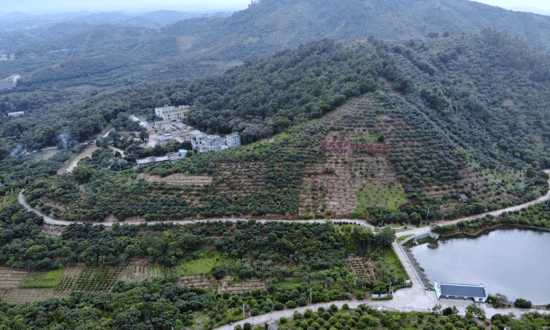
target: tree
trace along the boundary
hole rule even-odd
[[[482,308],[474,304],[473,304],[467,307],[467,313],[470,313],[475,317],[481,320],[485,320],[486,317],[485,312]]]
[[[82,184],[88,182],[91,178],[91,177],[97,173],[97,170],[92,167],[88,165],[83,164],[79,164],[73,171],[73,175],[77,181],[78,182]]]
[[[522,298],[518,298],[514,303],[514,306],[518,308],[523,308],[528,309],[532,307],[532,302]]]
[[[376,235],[375,239],[377,243],[378,246],[383,247],[390,247],[391,245],[395,240],[395,231],[389,227],[385,227]]]

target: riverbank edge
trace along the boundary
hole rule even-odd
[[[439,238],[434,240],[438,241],[455,238],[460,238],[463,236],[467,236],[472,238],[476,238],[489,233],[493,231],[499,230],[514,229],[521,229],[537,231],[544,232],[550,232],[550,228],[546,227],[537,226],[521,224],[514,223],[510,222],[506,222],[483,227],[479,230],[475,232],[462,231],[440,234]]]

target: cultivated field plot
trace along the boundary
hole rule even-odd
[[[20,283],[20,287],[26,289],[53,289],[57,288],[60,284],[62,279],[63,269],[59,269],[46,272],[32,272],[27,275]]]
[[[120,275],[120,280],[125,281],[133,282],[134,281],[142,281],[148,278],[174,275],[179,276],[180,274],[177,267],[168,267],[152,265],[149,265],[146,260],[140,259],[132,259],[127,267],[124,268]]]
[[[145,173],[141,173],[138,175],[138,179],[143,179],[148,182],[151,183],[157,182],[158,183],[164,182],[169,185],[186,186],[202,186],[211,185],[213,181],[213,177],[209,176],[187,176],[183,174],[179,173],[173,174],[165,177],[155,176],[150,175]]]
[[[0,267],[0,289],[13,289],[19,287],[21,282],[29,273],[28,271],[13,269],[5,267]]]
[[[85,267],[84,265],[71,265],[73,266],[68,266],[64,268],[62,276],[61,282],[56,290],[56,293],[69,293],[73,291],[77,281]]]
[[[120,277],[124,271],[124,268],[120,267],[109,267],[95,268],[87,267],[83,269],[74,286],[74,290],[86,292],[110,292],[116,282]]]
[[[372,260],[367,260],[355,255],[350,255],[347,260],[348,262],[348,269],[356,275],[358,280],[366,280],[370,282],[377,281],[381,279],[376,263]]]
[[[209,275],[190,275],[186,276],[182,276],[179,283],[181,286],[197,288],[210,291],[218,291],[219,286],[220,282],[216,280],[213,276]]]
[[[404,141],[396,136],[396,129],[403,129],[404,123],[399,119],[393,119],[386,115],[377,117],[373,102],[367,99],[357,99],[350,102],[335,113],[328,115],[327,119],[333,124],[333,128],[324,139],[320,148],[325,152],[325,160],[309,166],[305,171],[300,196],[300,214],[308,214],[320,210],[333,217],[345,217],[355,212],[364,213],[368,207],[380,206],[395,210],[407,201],[404,191],[394,167],[389,158],[392,149],[385,149],[396,147],[407,150],[416,144],[412,141]]]
[[[253,279],[244,281],[240,281],[235,279],[230,276],[226,276],[221,282],[221,285],[219,289],[220,293],[226,292],[231,293],[237,293],[250,292],[256,290],[266,290],[266,285],[264,280],[258,279]]]
[[[61,296],[54,294],[54,289],[15,289],[9,291],[6,295],[3,300],[9,303],[17,304],[29,302],[29,303],[36,302],[44,301],[49,299],[55,296]]]

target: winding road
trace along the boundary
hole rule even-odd
[[[254,325],[261,324],[284,317],[290,318],[296,310],[301,313],[308,309],[315,311],[321,307],[326,308],[333,304],[340,308],[347,303],[352,309],[364,304],[383,310],[410,311],[430,311],[437,304],[441,304],[443,308],[457,306],[461,315],[465,315],[465,309],[473,302],[458,300],[444,300],[438,301],[433,291],[426,291],[420,282],[414,269],[399,244],[394,242],[393,247],[404,266],[413,284],[411,288],[402,289],[394,293],[392,300],[368,302],[362,301],[342,301],[317,304],[288,310],[276,311],[246,319],[233,324],[220,327],[214,330],[233,330],[236,325],[242,325],[247,322]],[[550,200],[550,190],[547,194],[533,201],[516,206],[450,221],[438,221],[432,225],[454,224],[463,221],[469,221],[489,215],[496,216],[509,212],[520,210]],[[372,231],[374,227],[363,220],[347,219],[321,219],[317,220],[255,220],[261,223],[274,222],[324,223],[330,221],[336,224],[355,224]],[[22,190],[19,194],[18,199],[20,204],[29,211],[43,217],[46,224],[60,226],[67,226],[74,223],[85,224],[81,221],[68,221],[54,219],[31,207],[26,201]],[[144,223],[151,225],[165,223],[171,223],[183,225],[201,223],[209,221],[229,221],[234,222],[251,220],[249,219],[211,219],[206,220],[158,221],[149,221],[129,222],[128,224],[135,225]],[[481,307],[485,310],[487,317],[499,313],[503,314],[512,312],[517,316],[527,313],[536,311],[540,313],[550,314],[550,311],[511,309],[496,309],[482,303]],[[399,237],[411,235],[418,236],[429,234],[432,227],[427,226],[403,231],[395,235]],[[124,224],[124,222],[102,222],[91,224],[109,227],[115,224]],[[546,170],[546,174],[550,174],[550,170]]]
[[[415,228],[397,233],[397,237],[412,235],[418,236],[428,234],[433,226],[442,225],[455,224],[461,221],[469,221],[489,215],[498,216],[506,212],[511,212],[527,208],[534,205],[549,201],[550,199],[550,189],[546,195],[542,196],[535,200],[522,204],[507,208],[449,221],[442,220],[434,223],[430,226]],[[216,221],[228,221],[233,222],[250,220],[251,219],[218,219],[196,220],[164,221],[153,221],[113,222],[96,222],[91,225],[102,225],[107,227],[111,227],[115,224],[127,224],[134,225],[145,224],[152,225],[166,223],[170,223],[182,225]],[[339,219],[293,220],[266,220],[260,219],[255,221],[262,223],[273,222],[293,223],[291,222],[308,223],[325,223],[329,221],[336,224],[353,224],[361,226],[363,228],[372,230],[375,228],[364,220],[352,219]],[[18,200],[21,205],[29,211],[43,217],[45,222],[50,225],[65,226],[75,223],[83,224],[91,222],[77,221],[70,221],[54,219],[31,207],[26,201],[22,190],[19,194]],[[545,170],[546,174],[550,174],[550,170]]]

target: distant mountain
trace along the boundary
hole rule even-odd
[[[528,12],[543,15],[550,16],[550,10],[542,10],[538,8],[530,6],[517,6],[519,7],[516,7],[508,8],[513,11],[524,12]]]
[[[550,51],[550,17],[510,11],[500,8],[466,0],[355,0],[343,1],[321,0],[264,0],[258,4],[236,13],[226,19],[218,21],[197,20],[192,23],[180,22],[164,29],[166,33],[193,41],[193,45],[187,51],[212,49],[224,54],[225,59],[246,58],[268,55],[284,47],[294,47],[309,41],[324,38],[339,40],[363,39],[372,36],[388,39],[398,39],[414,37],[425,37],[431,32],[442,34],[446,32],[455,33],[478,33],[487,28],[508,32],[522,38],[537,47]]]
[[[362,40],[372,36],[382,39],[399,39],[435,37],[450,34],[478,34],[485,29],[504,31],[550,53],[550,17],[530,13],[516,12],[471,1],[458,0],[350,0],[337,2],[332,0],[264,0],[257,4],[231,15],[211,13],[204,14],[169,11],[160,11],[139,15],[116,12],[94,13],[74,13],[70,20],[40,28],[20,30],[7,33],[0,32],[1,48],[5,54],[17,54],[17,61],[0,62],[0,70],[7,76],[20,73],[23,77],[20,86],[24,86],[29,77],[39,75],[39,81],[44,81],[42,68],[50,66],[56,72],[62,70],[65,60],[70,68],[76,61],[98,63],[97,58],[112,59],[119,57],[127,60],[126,70],[116,69],[117,79],[107,75],[100,79],[102,87],[130,77],[171,78],[184,78],[206,73],[214,73],[256,58],[265,58],[282,50],[296,47],[307,42],[328,38],[338,41]],[[120,68],[117,60],[115,64],[106,66]],[[91,72],[105,72],[94,68]],[[57,77],[66,76],[60,72]]]

